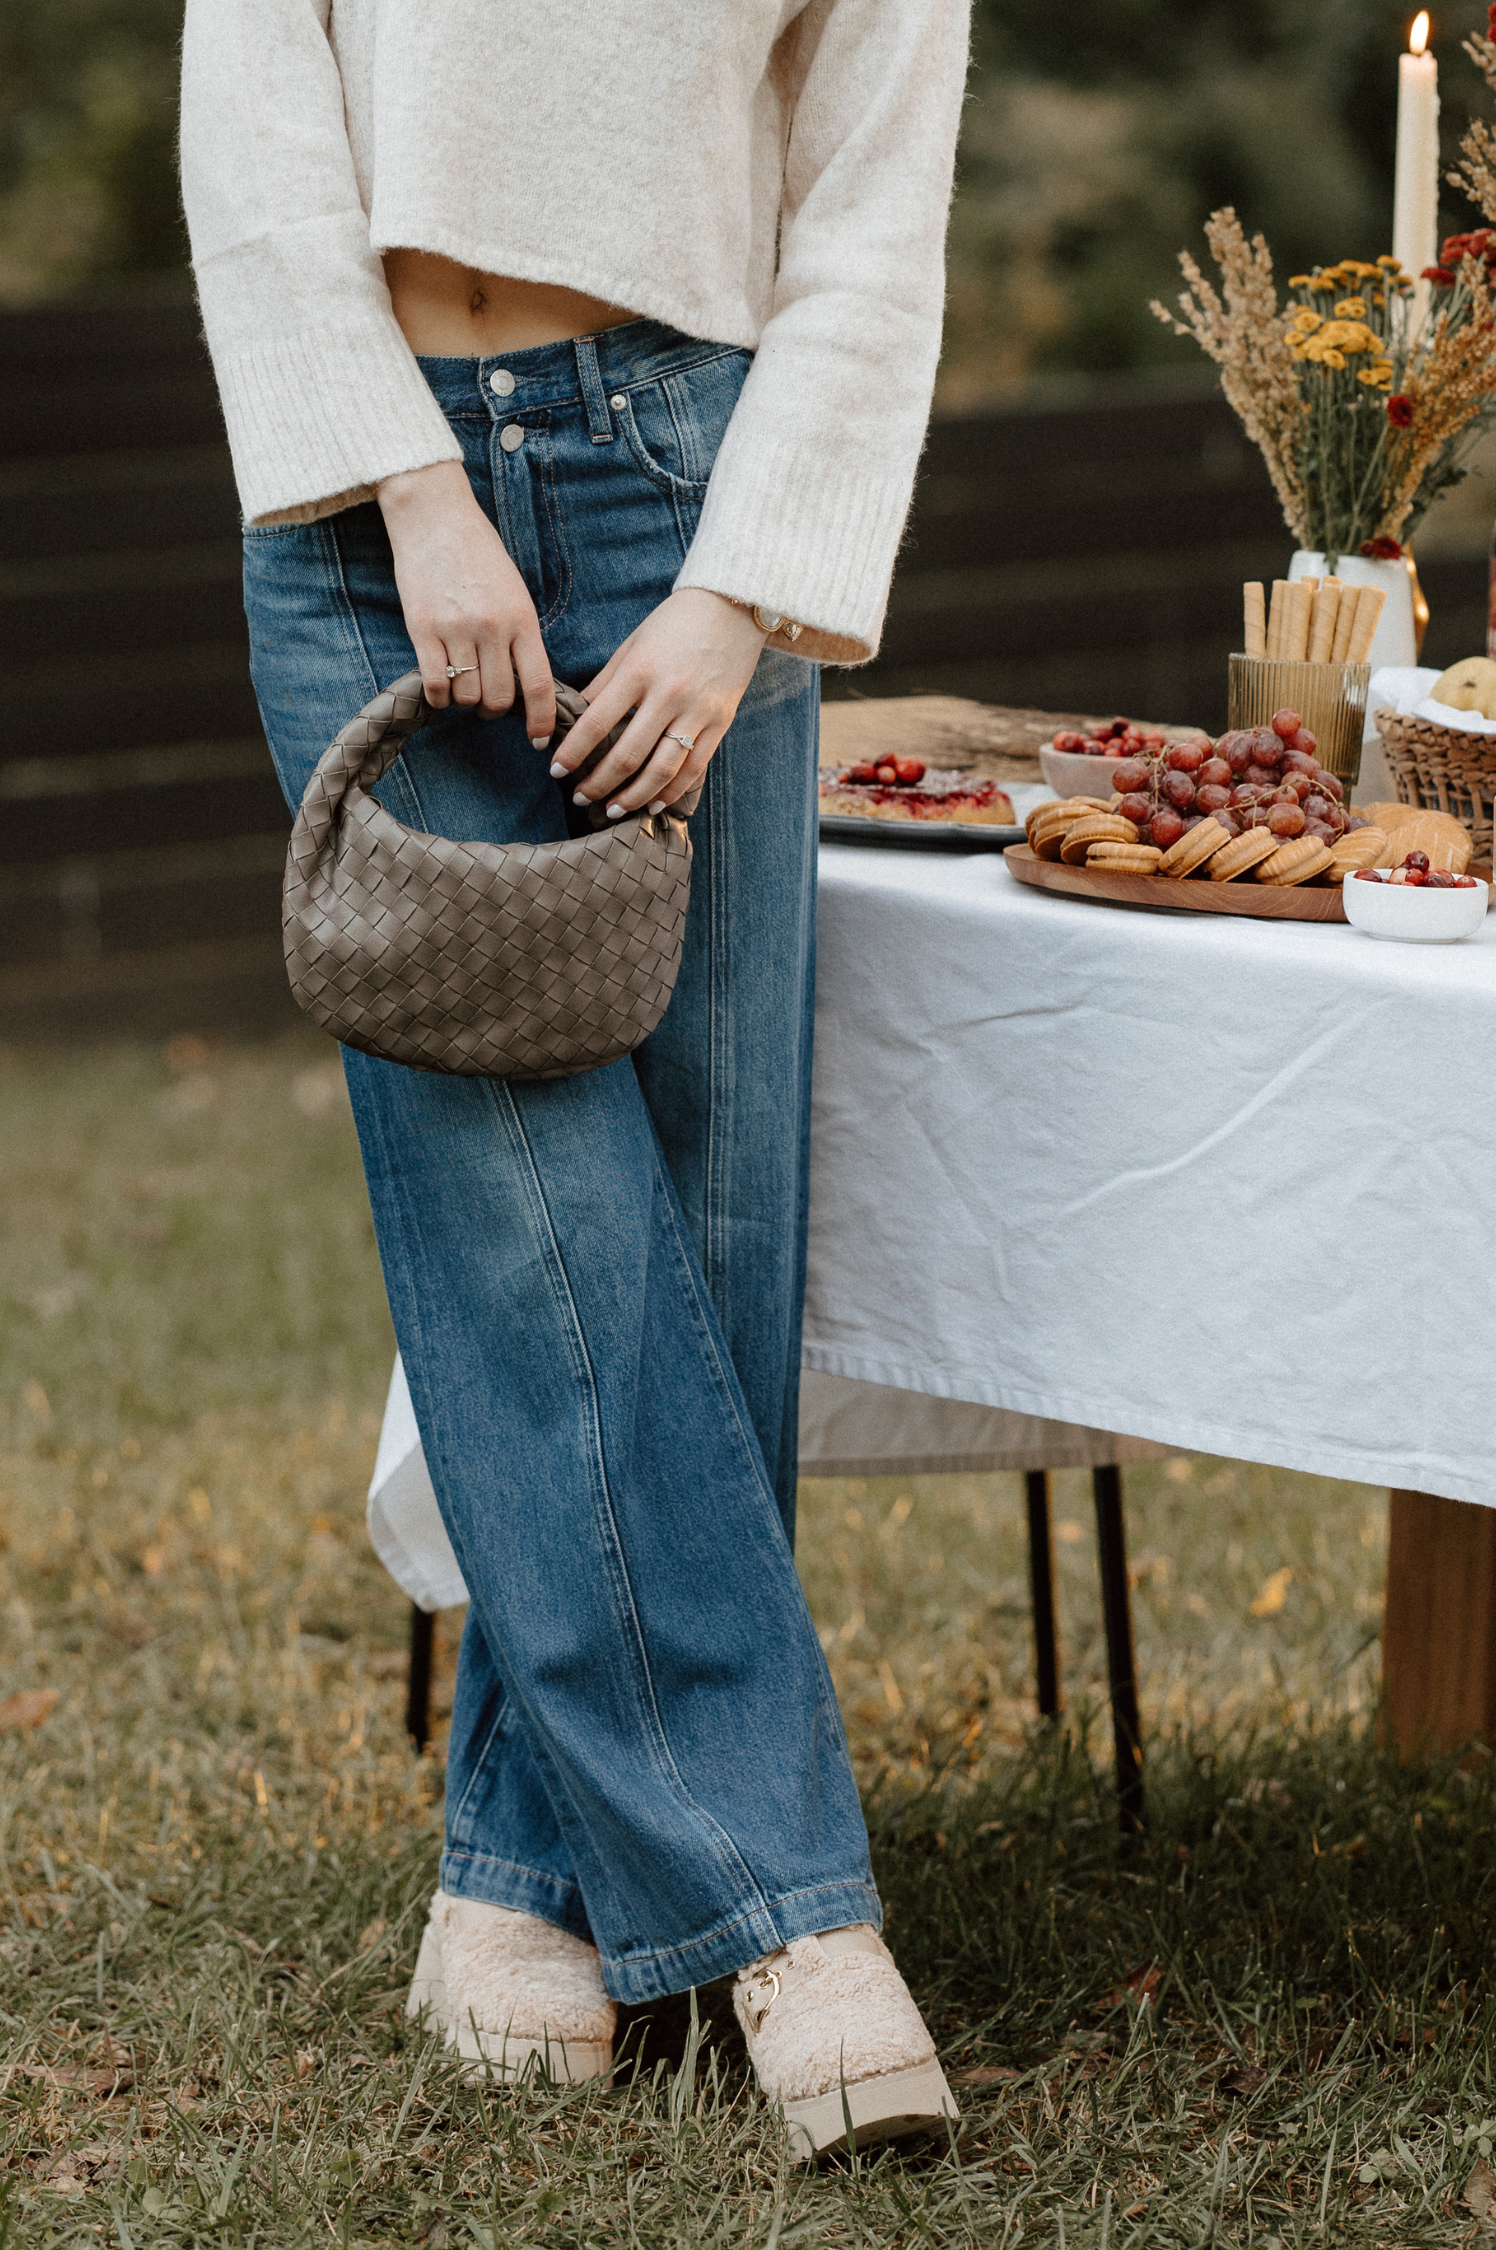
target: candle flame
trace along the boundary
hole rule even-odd
[[[1423,10],[1414,18],[1409,37],[1409,51],[1416,56],[1421,56],[1427,48],[1430,26],[1430,18],[1427,10]]]

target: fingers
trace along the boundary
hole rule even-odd
[[[446,665],[457,660],[449,658],[446,648],[438,641],[412,635],[426,700],[433,710],[446,709],[451,698],[452,683],[446,677]]]
[[[537,627],[532,631],[521,632],[513,642],[512,655],[524,704],[526,730],[534,746],[541,749],[548,745],[556,724],[556,710],[552,670]]]

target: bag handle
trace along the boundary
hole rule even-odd
[[[341,729],[316,769],[329,782],[340,779],[343,789],[355,783],[369,790],[388,772],[409,739],[435,714],[425,697],[419,671],[406,673],[375,697]],[[578,692],[553,677],[557,719],[552,745],[564,737],[589,708]],[[627,718],[614,727],[571,777],[574,782],[593,770],[616,744],[628,723]],[[701,796],[701,784],[666,810],[683,818],[695,810]],[[598,826],[611,826],[601,805],[593,808]]]

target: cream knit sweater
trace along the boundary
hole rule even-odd
[[[710,480],[701,522],[677,583],[764,603],[806,623],[801,652],[853,662],[874,652],[926,422],[939,347],[945,226],[966,60],[967,0],[572,0],[186,0],[181,169],[198,287],[246,517],[255,522],[307,521],[368,498],[382,478],[459,454],[392,313],[378,253],[396,245],[438,252],[487,272],[568,286],[757,355]]]

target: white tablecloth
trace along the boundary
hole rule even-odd
[[[1496,916],[1476,939],[1449,947],[1380,943],[1346,927],[1127,911],[1023,889],[998,857],[916,855],[846,846],[822,849],[807,1367],[845,1376],[1127,1433],[1186,1448],[1495,1505],[1492,1151],[1496,1143]]]

